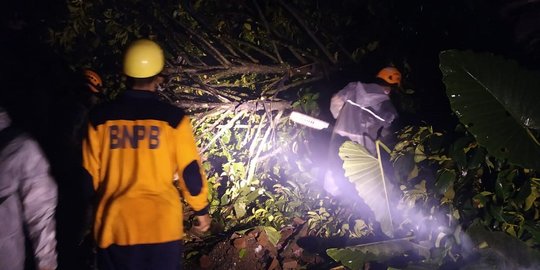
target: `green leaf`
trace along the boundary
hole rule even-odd
[[[220,199],[220,205],[227,205],[229,202],[230,196],[228,194],[224,194]]]
[[[422,181],[414,186],[414,188],[410,189],[405,189],[405,186],[402,188],[404,195],[402,200],[411,208],[415,206],[417,201],[421,200],[426,201],[428,196],[426,186],[426,182],[427,181],[423,180]]]
[[[515,199],[517,202],[521,204],[524,203],[531,194],[532,193],[531,184],[529,181],[524,181],[522,185],[519,189],[519,191]],[[523,209],[526,211],[529,209]]]
[[[511,170],[507,171],[503,171],[498,174],[495,185],[495,192],[499,200],[505,201],[511,196],[514,191],[513,179],[516,177],[516,170]]]
[[[486,153],[484,148],[475,148],[474,150],[470,150],[474,152],[473,153],[472,157],[469,160],[468,165],[468,169],[473,169],[477,168],[482,165],[485,160]]]
[[[370,233],[369,227],[367,225],[364,220],[360,219],[356,219],[355,222],[352,234],[353,234],[354,237],[359,237],[367,235],[369,233]]]
[[[456,178],[456,174],[455,171],[451,170],[443,169],[441,173],[439,175],[436,181],[435,186],[438,193],[438,194],[442,194],[441,195],[446,193],[449,187],[453,187],[452,186]]]
[[[275,228],[267,226],[264,226],[263,229],[267,235],[268,237],[268,239],[275,247],[279,241],[281,237],[281,236],[280,232],[275,229]]]
[[[257,190],[253,191],[250,191],[246,197],[245,199],[248,204],[251,203],[260,196],[260,195]]]
[[[366,254],[360,251],[355,251],[357,250],[347,248],[345,249],[339,249],[333,248],[327,250],[327,255],[337,262],[339,262],[350,269],[363,269],[365,263],[377,258],[371,254]]]
[[[539,182],[538,180],[533,178],[531,181],[531,191],[528,197],[526,198],[525,203],[524,210],[526,211],[530,209],[533,206],[536,199],[540,197],[540,193]]]
[[[411,153],[407,153],[403,155],[398,157],[394,162],[394,167],[399,180],[401,181],[408,180],[411,174],[416,167],[416,165],[414,159],[414,155]]]
[[[327,254],[336,261],[351,269],[363,269],[365,263],[371,261],[384,261],[396,256],[400,256],[409,251],[414,251],[421,256],[428,258],[429,256],[429,249],[426,248],[409,241],[412,238],[402,238],[404,239],[399,239],[376,242],[341,249],[337,248],[332,248],[327,250]]]
[[[467,233],[470,237],[473,243],[477,246],[483,244],[484,248],[480,249],[488,251],[492,254],[496,254],[504,260],[507,267],[507,269],[536,269],[540,263],[540,252],[527,246],[524,242],[503,232],[492,232],[488,230],[478,222],[474,222],[467,231]],[[472,266],[466,269],[477,269]]]
[[[247,249],[243,248],[239,250],[239,258],[243,258],[246,254],[246,250]]]
[[[500,222],[506,222],[506,221],[503,216],[503,210],[502,206],[501,206],[490,204],[487,208],[490,215],[496,220]]]
[[[381,225],[381,230],[387,235],[393,237],[393,223],[390,208],[391,210],[390,202],[388,198],[389,183],[385,181],[381,165],[378,159],[374,157],[360,144],[351,141],[347,141],[339,148],[339,156],[344,162],[343,167],[345,171],[345,175],[355,186],[358,194],[372,210],[376,219]]]
[[[448,50],[440,53],[440,68],[442,72],[447,94],[452,108],[460,120],[475,137],[479,144],[485,146],[490,154],[501,159],[506,159],[510,162],[528,168],[540,169],[540,142],[534,137],[529,129],[540,129],[540,107],[538,103],[540,99],[540,74],[522,69],[516,62],[507,60],[501,57],[488,54],[477,54],[467,51]]]
[[[419,163],[427,158],[424,151],[424,146],[421,144],[420,144],[416,147],[415,152],[414,161],[417,163]]]
[[[450,151],[450,156],[458,165],[461,170],[462,170],[467,167],[467,161],[465,151],[464,149],[473,141],[472,138],[468,137],[461,137],[454,142],[451,146]]]
[[[242,202],[236,202],[234,205],[234,209],[236,217],[239,218],[243,217],[246,213],[246,203]]]
[[[526,230],[531,234],[534,239],[536,243],[540,242],[540,226],[539,224],[535,224],[535,222],[531,221],[527,221],[523,226],[525,230]]]
[[[481,193],[476,195],[472,198],[472,199],[474,207],[477,208],[481,208],[485,207],[489,200],[486,196],[486,194],[485,193]]]

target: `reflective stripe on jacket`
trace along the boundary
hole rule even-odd
[[[116,101],[98,106],[90,113],[87,139],[83,142],[83,165],[93,178],[93,184],[98,196],[98,202],[94,224],[94,235],[99,247],[106,248],[112,244],[127,245],[158,243],[180,240],[183,236],[183,218],[181,202],[178,191],[172,182],[177,174],[183,198],[197,211],[208,211],[207,184],[193,134],[190,120],[181,109],[159,100],[156,93],[146,91],[128,90]]]
[[[388,127],[394,120],[397,116],[396,110],[392,104],[388,95],[384,93],[384,88],[377,84],[367,84],[359,82],[351,82],[331,98],[330,110],[333,116],[337,119],[334,128],[334,132],[342,136],[344,136],[365,146],[370,152],[374,153],[374,142],[377,138],[377,134],[380,129]]]

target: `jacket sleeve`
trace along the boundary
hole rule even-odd
[[[395,108],[390,100],[385,100],[387,101],[382,102],[380,106],[379,112],[381,116],[385,121],[384,126],[387,127],[397,118],[397,112]]]
[[[23,203],[25,222],[29,232],[29,237],[32,244],[37,264],[41,268],[46,268],[55,269],[57,266],[56,241],[55,232],[55,219],[54,215],[57,204],[57,186],[55,182],[49,174],[49,164],[37,143],[28,137],[23,143],[21,150],[24,158],[21,169],[22,180],[19,192]]]
[[[83,166],[90,176],[91,176],[94,187],[96,191],[99,183],[100,164],[99,159],[100,153],[99,138],[97,129],[89,122],[87,130],[87,134],[83,140],[82,148],[83,162]]]
[[[351,92],[353,92],[356,87],[356,83],[355,82],[351,82],[341,90],[337,93],[332,96],[330,106],[330,110],[334,118],[337,119],[341,110],[343,107],[349,96]]]
[[[201,165],[201,161],[193,133],[189,117],[185,116],[184,117],[174,131],[176,143],[176,159],[178,167],[179,182],[182,194],[187,203],[194,209],[197,215],[203,215],[208,213],[208,189],[206,176]]]

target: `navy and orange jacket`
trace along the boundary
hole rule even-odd
[[[112,244],[127,245],[158,243],[180,240],[183,236],[183,218],[181,202],[178,191],[172,181],[178,176],[182,196],[198,214],[206,214],[208,207],[208,194],[206,177],[202,169],[189,118],[181,109],[159,100],[156,93],[147,91],[127,90],[120,98],[113,102],[98,106],[89,115],[88,133],[83,143],[83,165],[92,177],[93,185],[98,197],[98,202],[94,224],[94,236],[99,247],[106,248]]]

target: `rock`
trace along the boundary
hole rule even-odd
[[[266,232],[262,231],[259,235],[257,239],[258,244],[264,247],[269,253],[271,257],[276,257],[278,252],[276,246],[273,245],[268,238],[268,236]]]
[[[298,268],[298,264],[296,260],[286,259],[285,259],[283,263],[283,269],[285,270],[296,269]]]
[[[268,268],[268,270],[281,270],[281,268],[279,262],[277,258],[274,258]]]
[[[293,218],[293,220],[294,224],[299,225],[303,225],[306,221],[298,217],[297,217]]]
[[[206,255],[202,255],[199,260],[199,264],[202,270],[203,269],[213,269],[213,264],[211,259],[210,256]]]
[[[247,247],[247,243],[246,238],[242,237],[241,237],[233,240],[233,245],[237,250],[243,249]]]
[[[261,245],[265,247],[267,247],[271,246],[271,244],[268,239],[268,235],[264,232],[261,232],[257,238],[257,242]]]

